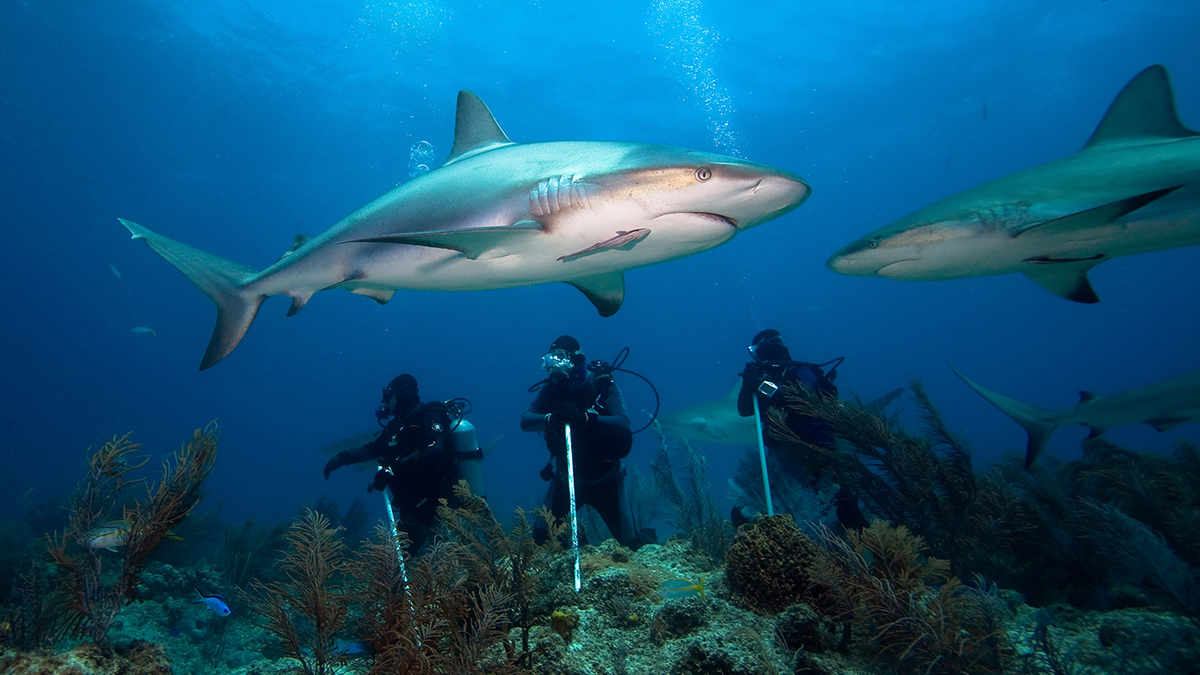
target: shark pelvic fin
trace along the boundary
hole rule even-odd
[[[448,165],[467,156],[501,145],[510,144],[510,140],[501,129],[485,103],[475,94],[467,90],[461,90],[458,95],[454,139],[451,151],[444,165]]]
[[[1084,148],[1087,149],[1104,142],[1132,138],[1184,138],[1200,135],[1182,124],[1177,113],[1173,91],[1167,71],[1163,66],[1156,64],[1145,69],[1129,81],[1114,100]]]
[[[383,289],[367,288],[357,288],[350,290],[350,292],[359,295],[370,298],[376,301],[380,304],[386,304],[391,300],[395,293],[395,289]]]
[[[1024,465],[1027,470],[1031,466],[1044,447],[1053,431],[1059,426],[1055,413],[1037,408],[993,392],[975,383],[952,366],[953,372],[971,388],[1023,427],[1028,434],[1027,453]]]
[[[453,230],[399,233],[352,240],[343,243],[385,243],[415,245],[458,251],[471,260],[481,259],[486,260],[506,256],[520,248],[527,237],[542,233],[542,225],[534,221],[520,221],[509,226],[476,228]]]
[[[1086,273],[1103,259],[1046,264],[1022,271],[1026,276],[1047,290],[1068,300],[1085,304],[1093,304],[1099,302],[1099,298],[1092,287]]]
[[[566,282],[578,289],[592,302],[602,317],[607,317],[616,313],[622,305],[624,296],[624,278],[623,271],[618,271],[603,273],[571,280]]]
[[[231,353],[244,336],[266,296],[248,291],[245,286],[256,276],[254,270],[199,250],[157,234],[129,220],[118,219],[131,233],[133,239],[142,239],[155,251],[174,266],[217,305],[217,320],[206,352],[200,366],[201,370],[207,369]]]
[[[1029,238],[1054,236],[1076,231],[1091,229],[1104,225],[1133,212],[1183,187],[1183,185],[1175,186],[1139,194],[1113,202],[1031,225],[1017,232],[1013,237],[1022,236]]]

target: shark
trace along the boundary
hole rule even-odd
[[[1056,295],[1082,304],[1100,301],[1086,274],[1094,267],[1110,258],[1200,244],[1200,136],[1180,122],[1168,73],[1162,65],[1154,65],[1137,74],[1119,93],[1083,148],[1074,154],[984,183],[925,207],[846,245],[828,259],[827,266],[838,273],[921,281],[1021,273]]]
[[[740,377],[726,396],[722,398],[693,405],[670,414],[661,416],[658,420],[661,435],[683,437],[693,440],[719,444],[747,445],[758,443],[757,427],[753,416],[742,417],[737,410],[737,399],[742,383]],[[888,405],[903,393],[902,387],[889,392],[883,396],[866,404],[868,410],[881,414]]]
[[[217,305],[217,321],[199,369],[208,369],[231,353],[244,336],[265,299],[279,294],[291,298],[289,317],[303,309],[317,290],[342,289],[387,304],[397,290],[472,291],[565,282],[582,291],[603,317],[613,315],[624,302],[624,271],[693,255],[727,242],[740,232],[779,217],[799,207],[811,193],[810,185],[792,172],[704,151],[633,142],[579,141],[513,143],[501,129],[487,105],[470,90],[458,93],[453,144],[444,165],[396,187],[313,237],[297,235],[291,248],[261,272],[170,239],[130,220],[119,219],[129,232],[171,263]]]
[[[1077,424],[1089,428],[1089,438],[1099,436],[1111,427],[1121,424],[1147,424],[1161,432],[1189,422],[1200,422],[1200,370],[1116,394],[1104,395],[1081,391],[1078,406],[1050,412],[995,393],[972,381],[952,366],[954,373],[972,389],[1023,427],[1028,435],[1025,468],[1031,467],[1055,429],[1062,425]]]

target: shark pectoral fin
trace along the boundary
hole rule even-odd
[[[487,106],[477,95],[467,90],[461,90],[458,95],[454,138],[451,152],[443,166],[448,165],[465,157],[500,145],[511,144],[510,140],[501,129]]]
[[[370,298],[376,301],[380,304],[386,304],[391,300],[395,293],[395,289],[385,289],[365,288],[354,288],[349,292],[359,295]]]
[[[385,243],[415,245],[458,251],[471,260],[486,260],[509,255],[520,249],[530,236],[543,233],[541,224],[534,221],[521,221],[508,226],[436,231],[401,233],[351,240],[344,243]]]
[[[1190,421],[1190,418],[1184,417],[1156,417],[1145,420],[1145,423],[1153,427],[1160,432],[1168,430],[1186,422]]]
[[[597,309],[601,317],[607,317],[616,313],[622,305],[624,296],[624,277],[622,271],[614,271],[570,280],[566,282],[584,293]]]
[[[1096,228],[1107,224],[1130,213],[1179,189],[1183,185],[1177,185],[1136,195],[1106,204],[1042,222],[1032,224],[1016,233],[1013,237],[1023,237],[1027,239],[1038,237],[1053,237]]]
[[[1092,304],[1099,302],[1099,298],[1092,287],[1087,277],[1087,272],[1102,260],[1097,259],[1071,262],[1039,262],[1039,266],[1024,270],[1024,274],[1047,290],[1066,299],[1081,303]]]

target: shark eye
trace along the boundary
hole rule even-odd
[[[703,182],[707,182],[712,176],[712,172],[710,168],[705,166],[702,166],[696,170],[695,175],[698,181]]]
[[[873,249],[877,248],[879,244],[879,240],[874,238],[868,241],[868,244],[869,248]]]

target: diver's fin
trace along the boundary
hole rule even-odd
[[[207,349],[200,366],[201,370],[207,369],[231,353],[244,336],[266,296],[246,290],[245,286],[256,275],[252,269],[207,253],[157,234],[129,220],[118,219],[131,233],[133,239],[141,239],[174,266],[217,305],[217,320]]]
[[[1046,221],[1030,225],[1016,233],[1013,237],[1023,237],[1030,239],[1041,237],[1057,236],[1071,232],[1091,229],[1107,224],[1179,189],[1182,185],[1147,192],[1089,209]],[[1038,259],[1030,259],[1031,262],[1038,262]]]
[[[1183,138],[1200,135],[1182,124],[1177,113],[1173,91],[1166,69],[1161,65],[1156,64],[1145,69],[1129,81],[1113,101],[1105,115],[1084,147],[1085,150],[1103,142],[1133,138]]]
[[[993,392],[975,383],[951,366],[954,373],[975,391],[1023,427],[1028,435],[1026,460],[1024,465],[1027,470],[1037,458],[1052,433],[1059,425],[1053,412],[1040,409]]]
[[[1087,272],[1102,260],[1098,259],[1072,262],[1062,262],[1047,264],[1024,270],[1025,275],[1050,292],[1072,301],[1087,304],[1099,303],[1099,298],[1092,287],[1087,277]]]
[[[344,243],[357,242],[387,243],[416,245],[454,250],[473,260],[480,259],[486,260],[510,255],[522,247],[514,244],[524,241],[526,237],[543,232],[539,222],[525,220],[509,226],[401,233],[351,240]]]
[[[559,257],[557,261],[568,262],[590,254],[606,250],[627,250],[650,234],[650,230],[645,228],[640,228],[630,231],[617,231],[614,237],[592,245],[579,251]]]
[[[624,276],[622,271],[618,271],[602,273],[572,280],[566,282],[584,293],[597,309],[602,317],[607,317],[616,313],[622,305],[624,296]]]
[[[467,90],[461,90],[458,96],[454,139],[451,151],[444,165],[448,165],[465,157],[494,147],[511,143],[510,139],[502,131],[486,104],[475,94]]]

